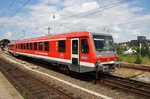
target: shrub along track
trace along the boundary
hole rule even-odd
[[[2,72],[6,77],[15,87],[24,97],[24,98],[37,99],[51,99],[56,98],[54,99],[58,98],[56,99],[60,98],[61,99],[63,98],[68,99],[72,99],[77,97],[73,97],[72,93],[66,93],[66,91],[65,91],[61,88],[57,89],[59,88],[54,88],[54,85],[46,84],[46,83],[42,81],[37,78],[34,77],[34,75],[31,75],[21,70],[14,65],[16,64],[12,64],[8,62],[7,62],[1,58],[0,59],[0,69]]]

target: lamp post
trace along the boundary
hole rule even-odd
[[[142,44],[140,42],[140,59],[141,57],[141,50]]]

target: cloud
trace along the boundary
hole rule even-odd
[[[13,33],[9,31],[5,33],[4,34],[3,38],[8,39],[10,39],[11,38]]]
[[[43,4],[47,4],[52,3],[53,4],[60,3],[62,1],[60,0],[40,0],[40,3]]]
[[[33,32],[38,34],[45,35],[47,32],[47,27],[49,26],[53,28],[51,31],[53,34],[62,33],[70,31],[74,31],[87,30],[98,32],[102,32],[106,33],[107,32],[103,30],[105,26],[108,31],[109,28],[110,32],[109,33],[113,35],[116,41],[128,40],[128,38],[130,38],[136,35],[140,35],[141,33],[149,31],[148,26],[147,26],[150,22],[146,21],[142,21],[142,23],[128,23],[128,22],[141,19],[150,18],[150,13],[145,15],[137,15],[136,12],[142,12],[144,9],[142,7],[138,7],[130,6],[130,3],[128,3],[115,7],[106,10],[102,10],[104,9],[103,7],[114,2],[113,0],[109,0],[105,1],[102,4],[100,1],[100,3],[96,0],[45,0],[41,0],[37,3],[32,5],[25,6],[28,13],[26,15],[22,15],[20,14],[13,17],[13,20],[10,20],[7,25],[12,26],[16,26],[16,33],[20,30],[25,29],[27,32],[28,30],[27,35],[30,36],[34,36],[29,34],[33,33]],[[76,16],[69,17],[69,16],[78,14],[87,11],[92,10],[97,8],[99,8],[99,12],[91,14],[90,14],[92,11],[90,13],[86,13]],[[141,24],[145,26],[141,28]],[[126,35],[126,38],[124,38],[124,35]],[[120,23],[124,23],[125,24],[120,24]]]
[[[115,26],[112,28],[116,31],[120,32],[122,29],[116,26]]]

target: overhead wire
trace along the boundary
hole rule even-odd
[[[150,21],[150,18],[142,18],[144,19],[134,20],[125,22],[114,24],[106,25],[104,25],[108,27],[111,26],[118,25],[122,25],[126,24],[139,22],[144,21]],[[103,26],[98,26],[101,27],[105,27]]]
[[[73,15],[57,20],[58,22],[59,20],[64,20],[74,16],[73,17],[87,13],[88,12],[96,11],[96,12],[93,13],[97,13],[97,12],[100,12],[104,10],[106,10],[123,4],[129,2],[129,0],[126,0],[125,1],[124,0],[120,2],[117,2],[117,3],[112,3],[112,4],[107,5],[101,8],[97,8],[77,14]],[[49,24],[49,23],[48,24],[44,24],[40,26],[38,28],[41,28]],[[99,9],[102,9],[102,10],[99,10]],[[98,11],[96,11],[97,9]],[[107,7],[109,7],[107,8]],[[102,8],[103,8],[103,9]]]
[[[66,5],[67,6],[62,9],[67,8],[75,4],[77,4],[75,3],[79,0],[73,0],[75,1],[70,4]],[[56,14],[61,11],[59,10],[55,11],[50,12],[52,13],[56,13],[51,15],[54,15]],[[81,0],[77,3],[83,2],[85,0]],[[38,20],[42,18],[40,17],[36,19],[34,20]],[[61,4],[59,2],[54,5],[56,5]]]
[[[81,1],[76,0],[75,1],[67,5],[65,5],[67,6],[62,9],[64,9],[69,7],[75,4],[80,3],[81,3],[85,0],[79,0]],[[59,11],[60,13],[60,10],[56,10],[58,11],[54,11],[50,13],[56,13],[52,15],[54,15],[58,13]],[[35,27],[36,30],[39,29],[39,27]],[[35,19],[37,20],[41,19],[39,18]],[[56,4],[55,5],[59,4],[59,2]],[[38,30],[38,31],[39,31],[40,30]],[[76,2],[77,2],[77,3],[76,3]]]
[[[101,12],[114,7],[127,3],[129,2],[127,1],[120,1],[122,2],[113,3],[110,5],[106,5],[103,7],[100,8],[102,9],[98,8],[88,11],[75,15],[69,16],[72,17],[78,17],[78,18],[90,16],[90,15]]]
[[[14,16],[24,7],[32,0],[27,0],[20,8],[15,11],[15,13],[14,13],[5,20],[0,26],[1,28],[3,26]]]
[[[12,8],[12,6],[14,3],[14,1],[10,2],[10,3],[4,10],[0,16],[1,19],[6,13],[11,6]]]

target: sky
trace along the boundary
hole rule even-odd
[[[150,0],[0,0],[0,40],[3,39],[17,40],[29,38],[39,37],[47,35],[49,26],[51,28],[50,32],[52,35],[77,31],[88,31],[98,33],[111,34],[113,37],[116,43],[120,42],[124,42],[137,39],[137,36],[146,36],[147,39],[150,39],[150,30],[149,32],[150,24]]]

